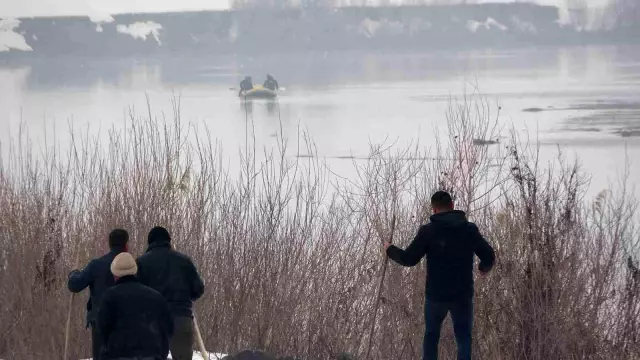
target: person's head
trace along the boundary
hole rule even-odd
[[[247,76],[246,75],[245,80],[251,81],[252,79],[252,77],[251,76]]]
[[[114,229],[109,235],[109,245],[110,249],[126,251],[129,238],[129,235],[127,231],[123,229]]]
[[[269,74],[267,74],[267,79],[272,80],[273,80],[273,77]]]
[[[434,214],[451,211],[454,209],[454,205],[453,200],[451,196],[448,192],[444,191],[438,191],[432,195],[431,199],[431,203],[432,209]]]
[[[148,244],[159,243],[168,243],[172,240],[171,239],[169,232],[163,227],[155,227],[149,232],[148,237]]]
[[[116,279],[128,276],[135,276],[138,270],[137,265],[135,260],[131,254],[127,252],[123,252],[115,257],[111,264],[110,269],[112,273]]]

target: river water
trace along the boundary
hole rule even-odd
[[[640,49],[630,46],[519,49],[504,51],[442,52],[415,54],[381,53],[330,53],[286,54],[249,58],[228,56],[194,57],[179,56],[156,59],[88,59],[70,58],[27,60],[16,63],[0,62],[0,121],[4,129],[0,134],[3,144],[23,126],[40,145],[45,134],[63,144],[69,139],[69,123],[77,130],[105,133],[110,128],[124,126],[129,108],[146,114],[148,97],[154,114],[171,114],[171,98],[180,97],[182,121],[206,126],[231,159],[245,143],[248,122],[255,126],[255,141],[259,148],[276,144],[275,134],[281,129],[286,138],[298,139],[301,131],[306,131],[314,141],[319,156],[338,169],[352,167],[352,160],[344,157],[366,157],[370,143],[387,142],[402,146],[418,141],[426,147],[433,145],[435,130],[446,127],[446,111],[452,99],[479,91],[493,107],[492,116],[499,114],[502,136],[508,136],[511,129],[540,146],[540,157],[543,162],[552,159],[560,146],[569,157],[580,157],[584,170],[592,177],[590,193],[596,193],[617,179],[625,167],[625,158],[631,161],[630,180],[633,185],[640,177]],[[267,73],[273,74],[286,89],[276,103],[257,101],[250,108],[242,103],[233,89],[244,75],[253,75],[255,83],[261,83]]]

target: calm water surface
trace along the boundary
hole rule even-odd
[[[45,134],[63,144],[69,141],[69,123],[74,129],[105,134],[109,128],[124,126],[129,108],[146,114],[146,97],[150,98],[153,114],[171,116],[171,97],[180,96],[182,122],[207,126],[230,159],[236,158],[237,149],[245,144],[247,123],[254,124],[257,147],[275,146],[275,134],[282,127],[285,136],[295,140],[302,130],[313,138],[319,156],[327,159],[331,167],[349,175],[351,160],[337,159],[348,156],[367,156],[370,143],[393,142],[401,146],[418,141],[427,147],[434,143],[434,129],[446,127],[446,111],[452,97],[480,91],[493,106],[492,115],[500,105],[499,119],[504,137],[513,129],[541,146],[541,161],[548,161],[557,154],[558,145],[571,157],[578,156],[591,177],[591,193],[597,192],[616,179],[624,168],[625,156],[632,162],[631,181],[636,184],[640,175],[640,47],[576,47],[466,52],[462,53],[438,52],[427,54],[393,54],[327,53],[269,56],[248,59],[235,57],[138,59],[47,59],[0,65],[0,139],[5,145],[23,124],[40,147]],[[249,109],[241,103],[232,89],[245,74],[253,75],[254,82],[261,83],[267,73],[273,74],[286,89],[277,103],[255,102]]]

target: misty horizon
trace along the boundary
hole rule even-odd
[[[0,19],[7,18],[49,17],[68,16],[84,16],[100,18],[109,15],[136,13],[150,13],[183,12],[226,10],[247,7],[276,8],[310,6],[342,7],[347,6],[368,6],[441,5],[502,3],[527,3],[556,6],[561,9],[596,9],[605,7],[619,0],[544,0],[517,1],[509,0],[257,0],[186,0],[179,3],[164,0],[158,1],[141,0],[133,1],[116,0],[108,3],[93,1],[74,0],[61,3],[56,1],[38,0],[28,0],[17,3],[6,2],[0,5]]]

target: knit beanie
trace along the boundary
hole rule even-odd
[[[149,232],[148,237],[148,244],[159,243],[167,243],[171,241],[171,239],[169,233],[164,227],[158,227],[155,227]]]
[[[116,256],[113,261],[110,268],[113,275],[119,278],[127,276],[133,276],[137,274],[137,266],[136,262],[131,254],[126,252],[123,252]]]

